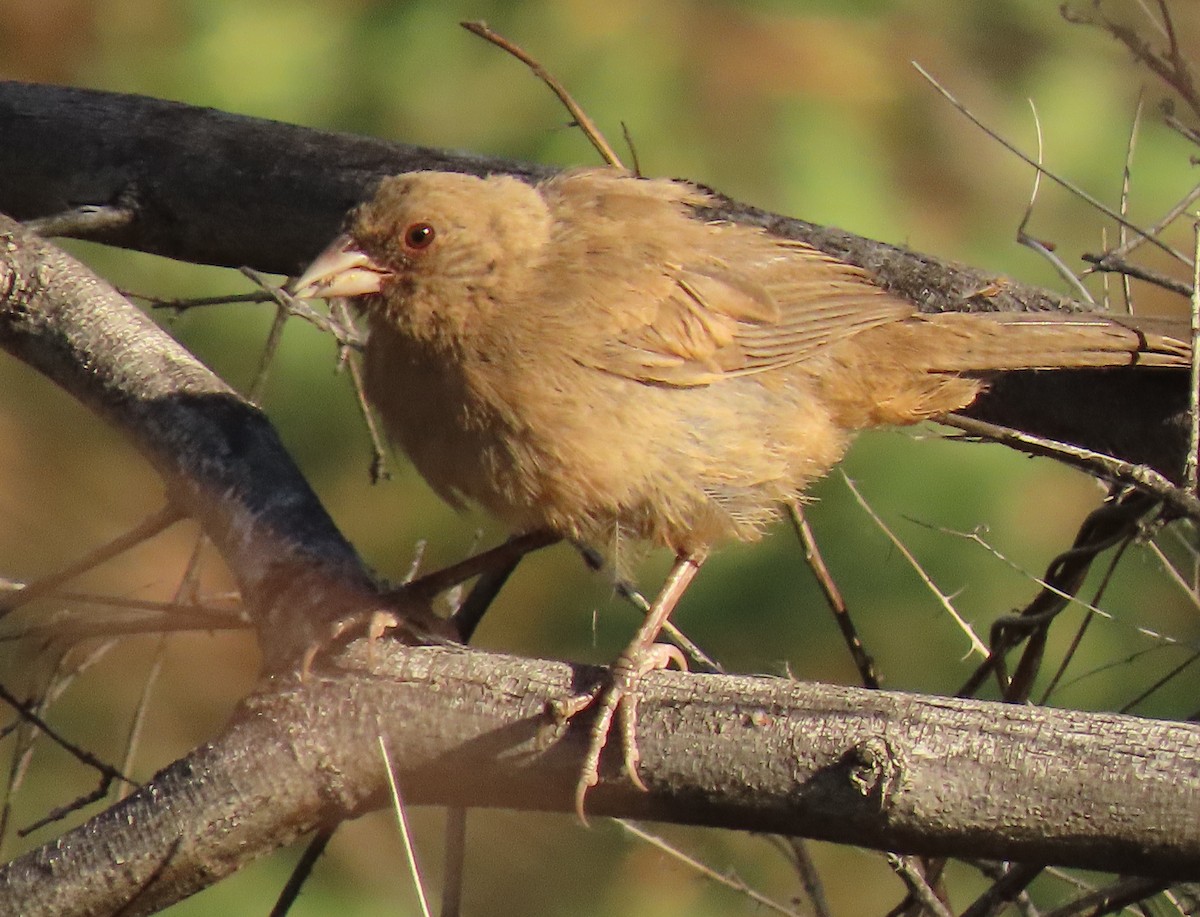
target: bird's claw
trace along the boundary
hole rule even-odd
[[[314,640],[306,649],[301,660],[300,677],[303,682],[307,680],[317,655],[332,644],[345,640],[348,635],[364,635],[368,642],[368,654],[373,664],[376,643],[390,630],[400,627],[403,622],[398,614],[389,610],[376,608],[369,610],[359,611],[345,616],[331,623],[322,640]]]
[[[638,773],[640,757],[636,733],[637,712],[640,699],[640,680],[649,672],[668,668],[673,661],[682,671],[687,669],[686,658],[678,648],[669,644],[655,643],[648,646],[634,646],[627,648],[613,665],[608,675],[607,683],[591,691],[554,703],[554,713],[559,722],[566,722],[588,708],[596,708],[596,717],[590,729],[588,748],[576,786],[574,799],[577,816],[583,824],[587,824],[584,806],[587,792],[599,782],[599,766],[602,753],[607,744],[614,717],[619,721],[623,746],[625,771],[638,789],[647,792],[648,788]]]

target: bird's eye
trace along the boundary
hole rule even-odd
[[[417,222],[409,226],[404,232],[404,241],[407,248],[414,250],[421,250],[427,248],[434,241],[436,234],[433,226],[426,222]]]

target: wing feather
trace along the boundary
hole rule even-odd
[[[604,313],[600,339],[582,342],[576,360],[610,373],[646,383],[686,387],[713,384],[729,378],[777,370],[803,362],[822,350],[866,329],[905,318],[918,310],[874,285],[863,271],[803,243],[778,239],[758,228],[725,222],[704,222],[693,209],[711,199],[696,187],[673,181],[638,179],[615,170],[590,170],[565,173],[544,185],[548,199],[571,218],[560,220],[559,250],[576,266],[602,254],[605,271],[579,271],[580,283],[588,285],[588,295],[563,297]]]

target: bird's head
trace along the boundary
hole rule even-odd
[[[449,325],[463,330],[490,317],[518,294],[536,267],[550,235],[551,216],[538,190],[510,176],[478,177],[454,173],[418,172],[383,179],[373,197],[349,213],[344,232],[317,257],[296,283],[295,294],[304,298],[350,298],[371,315],[415,333]]]

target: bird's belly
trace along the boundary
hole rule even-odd
[[[750,383],[681,389],[644,385],[575,365],[561,364],[558,379],[542,365],[534,388],[519,378],[508,379],[502,396],[474,381],[469,366],[416,354],[380,353],[377,346],[367,348],[366,389],[393,437],[440,496],[455,504],[475,502],[516,530],[548,529],[610,551],[624,538],[650,541],[682,552],[729,537],[752,538],[775,513],[779,501],[795,496],[841,454],[845,441],[819,409],[807,410],[794,393],[768,393]],[[791,403],[785,412],[764,399],[786,397]]]

